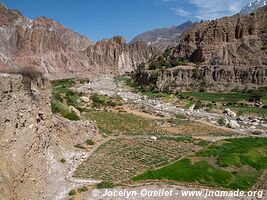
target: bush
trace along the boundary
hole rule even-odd
[[[152,61],[149,65],[149,69],[148,67],[149,70],[154,70],[158,68],[158,66],[156,62]]]
[[[80,193],[88,191],[88,188],[85,186],[82,187],[77,189],[78,192]]]
[[[220,126],[224,126],[226,121],[225,122],[225,118],[222,117],[217,121]]]
[[[85,148],[82,144],[77,144],[75,145],[74,146],[74,147],[82,149],[86,149]]]
[[[99,189],[109,188],[113,188],[115,186],[114,183],[113,183],[109,181],[103,181],[99,183],[98,183],[96,187]]]
[[[96,143],[91,139],[87,139],[86,142],[87,145],[94,145]]]
[[[76,194],[76,190],[75,189],[71,189],[68,193],[71,197],[72,196]]]
[[[60,161],[61,163],[65,163],[66,161],[63,157]]]
[[[72,121],[76,121],[80,120],[80,117],[75,114],[76,113],[69,112],[66,112],[62,113],[62,115],[63,117]]]

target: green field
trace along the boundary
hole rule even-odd
[[[83,118],[87,120],[96,121],[96,123],[101,132],[102,132],[108,135],[111,134],[138,134],[153,134],[162,132],[162,131],[157,125],[155,120],[139,117],[135,115],[122,112],[112,112],[88,110],[85,114]]]
[[[254,185],[263,170],[267,168],[267,138],[241,138],[239,139],[232,139],[218,142],[208,147],[207,149],[195,154],[194,156],[188,157],[159,169],[153,169],[133,178],[136,181],[153,179],[154,180],[171,180],[185,182],[198,183],[211,186],[224,187],[223,188],[249,190]]]
[[[185,92],[180,94],[189,97],[193,97],[199,100],[214,101],[230,102],[237,101],[248,100],[249,98],[249,94],[245,93],[218,93],[200,92]],[[266,97],[267,99],[267,96]]]
[[[145,136],[131,137],[123,138],[112,139],[101,145],[97,149],[93,154],[76,169],[75,174],[76,177],[85,178],[91,178],[109,181],[126,181],[130,180],[132,176],[139,174],[152,167],[165,165],[193,152],[196,152],[204,148],[205,145],[209,144],[201,140],[196,140],[190,137],[159,137],[155,142]]]

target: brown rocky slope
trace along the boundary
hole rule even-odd
[[[166,50],[162,56],[156,58],[153,62],[152,68],[150,62],[145,69],[137,74],[137,78],[138,82],[147,85],[152,83],[157,90],[169,90],[174,91],[183,89],[210,88],[214,90],[236,89],[237,88],[241,89],[250,86],[262,86],[267,85],[267,5],[248,15],[235,15],[231,17],[226,17],[216,20],[205,22],[195,24],[190,30],[183,34],[179,43],[176,47]]]
[[[122,37],[115,37],[111,39],[106,39],[96,43],[95,45],[85,37],[66,28],[60,24],[52,20],[45,17],[39,17],[35,20],[31,20],[25,17],[18,11],[9,9],[0,4],[0,68],[11,67],[33,67],[38,69],[51,79],[80,76],[86,76],[104,74],[104,73],[114,75],[121,74],[128,71],[132,71],[136,65],[146,61],[156,53],[154,49],[141,42],[138,42],[128,45]]]
[[[73,146],[79,142],[83,142],[89,138],[93,138],[98,135],[95,128],[94,124],[90,122],[74,122],[52,115],[50,102],[51,90],[50,82],[41,77],[32,77],[0,73],[0,107],[1,111],[0,120],[0,200],[53,199],[60,199],[68,195],[66,194],[74,184],[66,180],[66,176],[74,161],[79,160],[79,153]],[[66,161],[64,163],[60,162],[62,158]]]

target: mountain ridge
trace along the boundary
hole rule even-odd
[[[56,79],[80,77],[85,77],[104,75],[109,75],[113,76],[133,71],[138,64],[145,62],[155,54],[156,50],[141,42],[137,42],[133,44],[126,44],[125,40],[120,36],[100,41],[94,44],[86,37],[81,35],[46,17],[37,17],[34,21],[23,16],[20,12],[9,9],[0,4],[0,39],[1,43],[0,50],[0,69],[28,67],[36,68],[44,73],[49,79]]]
[[[147,45],[150,45],[155,47],[162,51],[170,45],[174,45],[174,43],[176,43],[177,38],[184,32],[190,28],[193,24],[193,22],[189,21],[186,22],[181,24],[177,26],[168,27],[155,29],[148,31],[142,33],[138,35],[134,38],[132,40],[130,43],[135,42],[139,40],[146,42]]]

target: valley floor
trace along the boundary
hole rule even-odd
[[[92,121],[96,123],[98,130],[102,135],[102,139],[95,141],[87,140],[74,146],[81,151],[86,153],[87,157],[79,166],[74,166],[71,170],[74,177],[69,180],[77,183],[81,180],[88,181],[83,189],[78,187],[69,188],[69,199],[126,199],[122,197],[105,198],[101,195],[92,197],[92,189],[99,189],[104,192],[106,188],[125,188],[139,191],[145,188],[152,189],[164,189],[176,191],[200,189],[221,190],[235,189],[234,183],[246,190],[255,187],[266,189],[265,171],[267,167],[267,150],[265,144],[257,141],[267,141],[266,135],[267,123],[264,119],[252,129],[253,123],[249,117],[237,122],[236,117],[217,112],[208,112],[201,109],[187,108],[180,106],[174,99],[154,98],[135,92],[121,81],[117,81],[111,78],[101,78],[96,80],[75,82],[71,81],[55,82],[53,88],[52,110],[72,120]],[[145,173],[151,173],[155,170],[160,170],[179,162],[190,162],[188,168],[203,164],[204,169],[196,168],[195,174],[203,173],[208,175],[187,180],[188,175],[182,178],[175,174],[164,175],[164,178],[156,175],[146,177]],[[212,154],[205,157],[199,156],[199,152],[212,151],[212,146],[217,146],[223,149],[231,148],[236,149],[236,155],[228,154]],[[223,126],[218,123],[222,118],[229,121],[233,121],[239,125],[235,127]],[[234,145],[228,148],[227,144],[234,141],[241,142],[242,138],[247,149]],[[162,198],[157,199],[197,199],[177,196]],[[215,160],[226,159],[226,167]],[[242,170],[246,170],[248,174],[247,178],[240,175]],[[232,163],[232,157],[242,160],[238,163]],[[150,199],[139,196],[128,199]],[[231,199],[226,198],[208,197],[208,199]],[[263,161],[263,165],[257,168],[259,160]],[[262,135],[255,135],[255,130],[259,130]],[[233,199],[253,199],[257,198],[240,198],[231,198]],[[260,155],[251,154],[254,150]],[[246,163],[242,156],[245,152]],[[252,140],[251,145],[245,139]],[[253,143],[260,147],[257,150]],[[216,176],[221,176],[222,181]],[[243,163],[243,167],[239,164]]]

